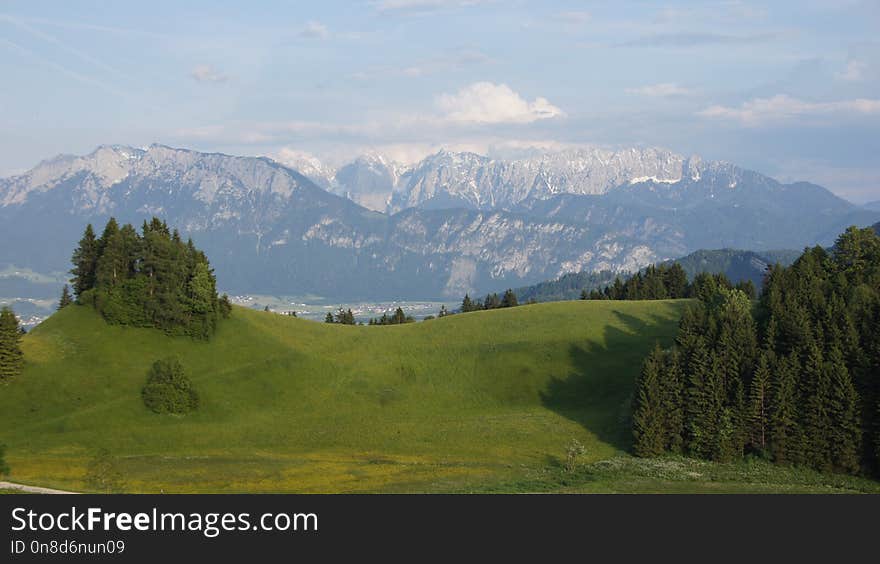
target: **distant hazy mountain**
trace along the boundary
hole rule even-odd
[[[306,154],[287,157],[309,175],[269,159],[204,153],[155,145],[145,149],[107,145],[86,156],[62,156],[45,161],[23,175],[0,180],[0,268],[10,265],[42,273],[67,271],[70,253],[86,222],[102,223],[111,216],[138,224],[155,214],[193,238],[211,257],[221,286],[228,291],[296,295],[313,294],[337,298],[421,298],[451,296],[505,286],[516,287],[577,271],[630,270],[705,248],[737,247],[760,250],[830,243],[849,224],[869,225],[880,219],[880,214],[851,205],[818,186],[804,183],[787,185],[732,165],[681,158],[659,149],[606,152],[590,149],[550,153],[513,161],[500,161],[472,154],[441,152],[408,169],[379,155],[365,156],[335,171]],[[378,213],[390,207],[396,214]]]
[[[715,274],[723,273],[733,283],[750,280],[760,289],[763,283],[763,278],[770,266],[777,263],[789,267],[804,251],[789,250],[766,253],[757,253],[750,251],[727,249],[720,250],[701,250],[676,260],[667,262],[680,264],[688,275],[691,280],[698,274],[702,272],[707,272]]]
[[[880,211],[880,201],[873,201],[875,202],[870,202],[866,204],[864,204],[863,208],[873,211]]]
[[[735,284],[742,281],[751,280],[759,290],[762,286],[764,276],[769,266],[778,263],[784,266],[790,265],[801,255],[802,251],[789,250],[773,251],[759,254],[751,251],[727,249],[718,250],[700,250],[681,258],[664,262],[668,264],[679,263],[692,281],[697,274],[704,272],[715,274],[722,273]],[[529,286],[517,288],[516,292],[520,302],[532,299],[539,301],[556,301],[578,299],[583,290],[601,289],[613,282],[617,274],[607,271],[599,272],[583,272],[566,274],[556,279],[545,281]],[[624,277],[629,273],[624,273],[620,275]]]

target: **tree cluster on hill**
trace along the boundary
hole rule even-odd
[[[154,217],[150,223],[144,222],[140,234],[130,225],[119,226],[115,219],[110,218],[100,238],[96,238],[93,228],[89,224],[73,256],[72,283],[78,303],[92,305],[109,323],[135,326],[160,328],[171,334],[184,334],[199,338],[207,338],[215,331],[218,319],[229,315],[231,307],[226,296],[217,298],[216,281],[206,255],[195,247],[192,240],[183,243],[177,230],[170,231],[167,224]]]
[[[357,323],[354,315],[351,309],[344,309],[340,307],[335,313],[328,312],[325,318],[325,323],[332,323],[348,325],[356,325]]]
[[[7,381],[21,374],[24,363],[23,353],[21,348],[22,332],[18,319],[9,306],[4,306],[0,312],[0,382]]]
[[[756,298],[756,289],[751,280],[744,280],[734,286],[723,273],[715,274],[704,272],[696,275],[691,283],[684,269],[679,263],[652,265],[624,280],[617,276],[612,283],[602,290],[594,289],[588,293],[585,289],[581,294],[581,299],[602,300],[650,300],[698,298],[713,294],[719,288],[735,288],[742,291],[750,299]]]
[[[416,320],[411,316],[407,316],[400,306],[399,306],[391,316],[385,313],[379,318],[371,318],[368,323],[368,325],[392,325],[399,324],[412,323]]]
[[[485,310],[514,307],[518,306],[519,302],[516,293],[511,289],[507,289],[499,299],[498,293],[490,293],[482,300],[472,300],[468,293],[464,297],[460,309],[462,313]]]
[[[807,250],[791,267],[773,266],[765,280],[757,309],[742,291],[721,286],[698,293],[699,301],[687,309],[681,320],[675,347],[671,351],[654,350],[646,359],[637,382],[633,406],[634,451],[641,457],[669,452],[680,452],[715,460],[731,460],[753,452],[781,464],[793,464],[854,474],[864,468],[877,471],[880,445],[880,238],[871,230],[852,227],[843,234],[830,252],[820,247]]]

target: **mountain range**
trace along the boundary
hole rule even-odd
[[[7,242],[0,254],[0,270],[12,267],[38,273],[59,273],[68,269],[70,253],[87,222],[102,224],[109,216],[137,224],[156,214],[207,250],[222,288],[231,292],[361,299],[455,297],[471,292],[521,286],[572,272],[596,270],[628,271],[705,248],[744,248],[756,251],[830,243],[848,224],[869,225],[880,219],[880,213],[850,204],[820,186],[804,182],[785,184],[732,164],[679,156],[663,149],[570,149],[505,160],[469,153],[441,151],[409,167],[372,153],[334,170],[306,154],[282,163],[265,157],[241,157],[154,145],[144,148],[104,145],[86,156],[63,155],[43,162],[24,174],[0,180],[0,237]]]

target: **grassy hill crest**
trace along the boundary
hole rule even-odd
[[[70,305],[25,336],[26,367],[21,378],[0,387],[0,426],[13,481],[87,492],[88,467],[100,449],[110,453],[128,492],[625,491],[662,491],[670,487],[716,491],[718,484],[669,486],[668,469],[657,476],[656,462],[641,462],[625,454],[630,438],[626,420],[633,382],[643,357],[656,342],[669,346],[685,301],[601,302],[578,301],[541,304],[451,316],[422,323],[382,327],[332,325],[238,308],[209,342],[167,336],[159,330],[109,326],[92,309]],[[182,416],[158,415],[145,408],[139,395],[152,362],[170,355],[179,356],[201,399],[199,410]],[[574,438],[586,446],[581,475],[568,475],[561,470],[566,447]],[[670,462],[684,481],[709,471],[701,461]],[[609,474],[609,464],[622,464],[628,471]],[[810,475],[807,482],[819,480],[824,492],[829,478]],[[779,487],[756,485],[748,491],[778,491]]]

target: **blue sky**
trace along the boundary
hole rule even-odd
[[[335,164],[366,150],[378,150],[408,161],[443,147],[503,155],[528,146],[551,147],[585,144],[609,146],[650,145],[737,163],[785,180],[811,180],[855,202],[880,200],[880,2],[848,0],[668,2],[582,2],[446,0],[387,0],[340,2],[45,2],[32,0],[0,4],[0,174],[9,176],[57,153],[87,153],[100,144],[146,145],[152,142],[239,154],[280,156],[304,150]]]

